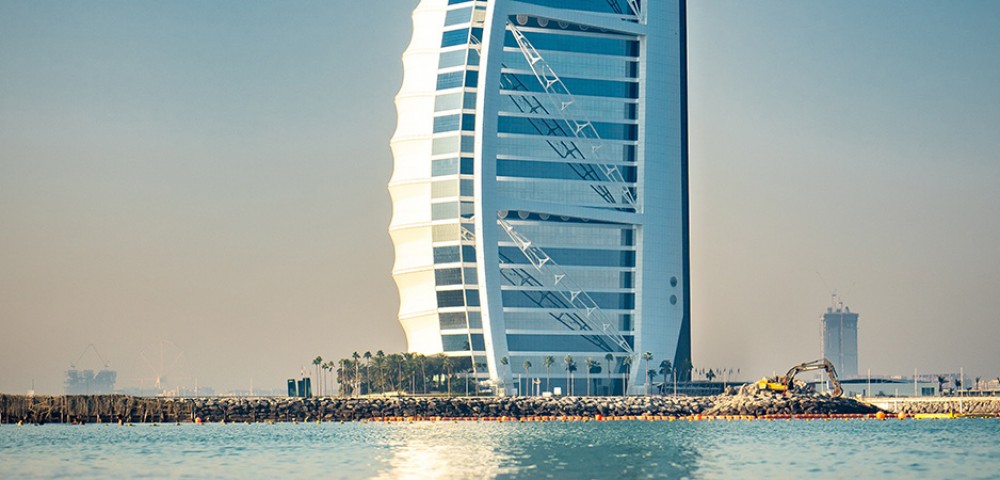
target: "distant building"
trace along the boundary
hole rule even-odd
[[[939,394],[937,383],[918,378],[915,383],[913,379],[897,378],[875,377],[870,379],[862,378],[847,379],[840,382],[845,397],[896,397],[935,396]],[[829,383],[825,380],[810,383],[817,392],[824,393],[831,391]]]
[[[102,370],[96,373],[92,370],[83,370],[71,369],[66,371],[65,388],[65,394],[71,395],[106,394],[114,393],[115,384],[118,372],[109,370]]]
[[[833,363],[838,374],[843,377],[852,377],[858,375],[858,321],[859,315],[850,311],[842,302],[838,302],[833,306],[829,307],[821,319],[821,333],[822,355]]]

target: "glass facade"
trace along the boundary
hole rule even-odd
[[[625,1],[565,0],[493,1],[423,0],[414,14],[414,38],[403,59],[407,74],[396,105],[401,119],[393,143],[395,170],[390,186],[395,211],[390,231],[398,252],[394,273],[401,298],[400,318],[412,350],[468,358],[478,378],[489,379],[506,392],[516,391],[515,369],[528,376],[545,374],[549,384],[577,392],[614,393],[645,382],[646,375],[625,369],[623,358],[649,350],[657,360],[684,361],[691,351],[685,334],[688,314],[686,151],[683,46],[683,3],[646,7],[636,16]],[[413,266],[402,254],[423,259]],[[647,111],[650,101],[665,102]]]

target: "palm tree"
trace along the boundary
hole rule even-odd
[[[439,353],[429,358],[430,376],[432,380],[437,379],[436,383],[432,382],[432,386],[435,386],[438,392],[444,392],[445,376],[444,378],[445,370],[445,361],[448,357],[443,353]]]
[[[546,391],[551,391],[550,386],[550,368],[554,363],[554,358],[551,356],[545,356],[543,359],[543,365],[546,371]]]
[[[666,386],[667,384],[667,374],[672,372],[673,367],[671,362],[668,360],[662,360],[659,365],[659,371],[663,376],[663,385]]]
[[[572,395],[572,384],[573,382],[572,373],[570,369],[573,364],[573,359],[571,355],[565,355],[564,360],[565,368],[567,372],[567,377],[568,381],[567,386],[567,390],[566,395]]]
[[[403,373],[409,377],[409,388],[407,389],[411,394],[415,392],[415,381],[414,377],[415,371],[415,355],[412,353],[402,353],[403,363]]]
[[[396,375],[389,380],[393,391],[397,391],[401,390],[402,378],[402,371],[403,355],[394,353],[388,356],[390,369],[395,370]]]
[[[326,385],[326,379],[327,367],[325,362],[321,362],[319,366],[320,372],[320,381],[322,386],[320,390],[321,397],[324,394]]]
[[[573,372],[575,372],[578,370],[577,365],[575,361],[570,364],[568,369],[570,376],[570,387],[571,395],[575,395],[575,384]]]
[[[421,378],[422,390],[425,395],[427,393],[426,376],[426,372],[425,368],[426,360],[425,356],[421,354],[418,354],[418,362],[420,367],[421,373]]]
[[[394,354],[394,361],[396,364],[397,381],[395,391],[402,391],[403,389],[404,372],[403,370],[405,361],[405,357],[401,354]]]
[[[371,389],[371,382],[370,369],[372,354],[370,351],[367,351],[362,355],[365,360],[365,379],[366,387],[365,391],[370,393]]]
[[[385,381],[384,368],[386,355],[382,350],[378,350],[375,355],[376,365],[376,369],[379,375],[380,393],[385,394]]]
[[[525,391],[527,391],[531,388],[529,386],[530,384],[530,374],[529,369],[530,369],[532,365],[530,361],[526,359],[522,365],[525,371],[526,382],[525,387],[526,385]]]
[[[680,367],[680,371],[685,374],[684,379],[689,382],[691,381],[692,377],[691,373],[693,369],[693,365],[690,359],[684,359]]]
[[[355,383],[353,390],[356,394],[360,395],[360,363],[359,361],[361,357],[358,352],[354,351],[351,356],[353,361],[355,369],[354,381]]]
[[[465,379],[466,389],[466,397],[470,397],[470,377],[475,371],[474,366],[469,365],[471,366],[463,371]]]
[[[587,369],[587,396],[591,396],[591,375],[594,371],[595,367],[599,368],[598,362],[589,357],[585,361],[585,365]]]
[[[606,361],[607,366],[608,386],[608,395],[610,396],[612,393],[612,383],[611,379],[612,369],[612,363],[614,360],[614,355],[611,353],[607,353],[604,357]]]
[[[505,391],[505,382],[505,372],[506,368],[509,364],[509,358],[505,356],[500,358],[499,362],[501,366],[500,373],[500,378],[501,384]]]
[[[319,376],[319,366],[322,362],[322,356],[318,356],[313,359],[312,363],[314,366],[315,376],[314,378],[318,392],[322,396],[322,388]]]
[[[327,366],[330,378],[329,380],[330,382],[329,384],[330,390],[334,390],[334,384],[336,380],[335,376],[335,372],[337,365],[332,359],[327,362]],[[328,396],[332,394],[328,392]]]
[[[358,367],[356,363],[352,360],[348,359],[346,364],[349,370],[346,373],[346,380],[350,383],[349,388],[350,394],[353,396],[358,395],[358,376],[357,378]]]
[[[713,369],[709,369],[705,375],[709,382],[713,381],[713,379],[717,376],[714,372]]]
[[[346,359],[339,359],[340,366],[337,370],[337,377],[340,390],[340,395],[344,397],[346,384],[345,380],[346,370]]]
[[[937,379],[939,386],[938,394],[943,396],[943,387],[947,380],[946,379],[943,375],[939,375],[938,374]],[[869,395],[871,395],[870,393],[869,391]]]
[[[648,371],[649,369],[649,362],[653,357],[653,356],[650,352],[646,352],[642,354],[641,358],[644,360],[645,364],[645,370]],[[645,387],[646,393],[646,395],[649,395],[649,382],[644,382],[646,383]]]
[[[333,360],[328,360],[327,364],[329,379],[329,389],[328,396],[332,396],[334,394],[336,381],[335,372],[337,365]]]
[[[655,369],[649,369],[647,372],[648,381],[647,382],[647,395],[648,393],[650,384],[654,381],[657,374],[657,370]]]
[[[627,379],[630,372],[631,366],[633,362],[633,358],[631,355],[627,355],[622,358],[623,372],[623,396],[627,395]]]
[[[451,374],[453,366],[454,365],[451,357],[445,357],[443,360],[442,367],[447,373],[447,392],[449,397],[451,397]]]

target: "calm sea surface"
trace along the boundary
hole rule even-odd
[[[678,422],[474,423],[404,423],[171,425],[0,426],[0,478],[72,477],[77,478],[259,478],[263,477],[336,478],[730,478],[1000,478],[1000,419],[962,419],[958,420],[826,421]]]

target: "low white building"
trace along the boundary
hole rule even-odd
[[[891,397],[938,396],[938,384],[918,379],[917,381],[902,379],[876,378],[869,379],[865,378],[840,380],[845,396],[850,397]],[[810,383],[817,391],[822,393],[830,391],[829,381],[820,382],[816,381]]]

